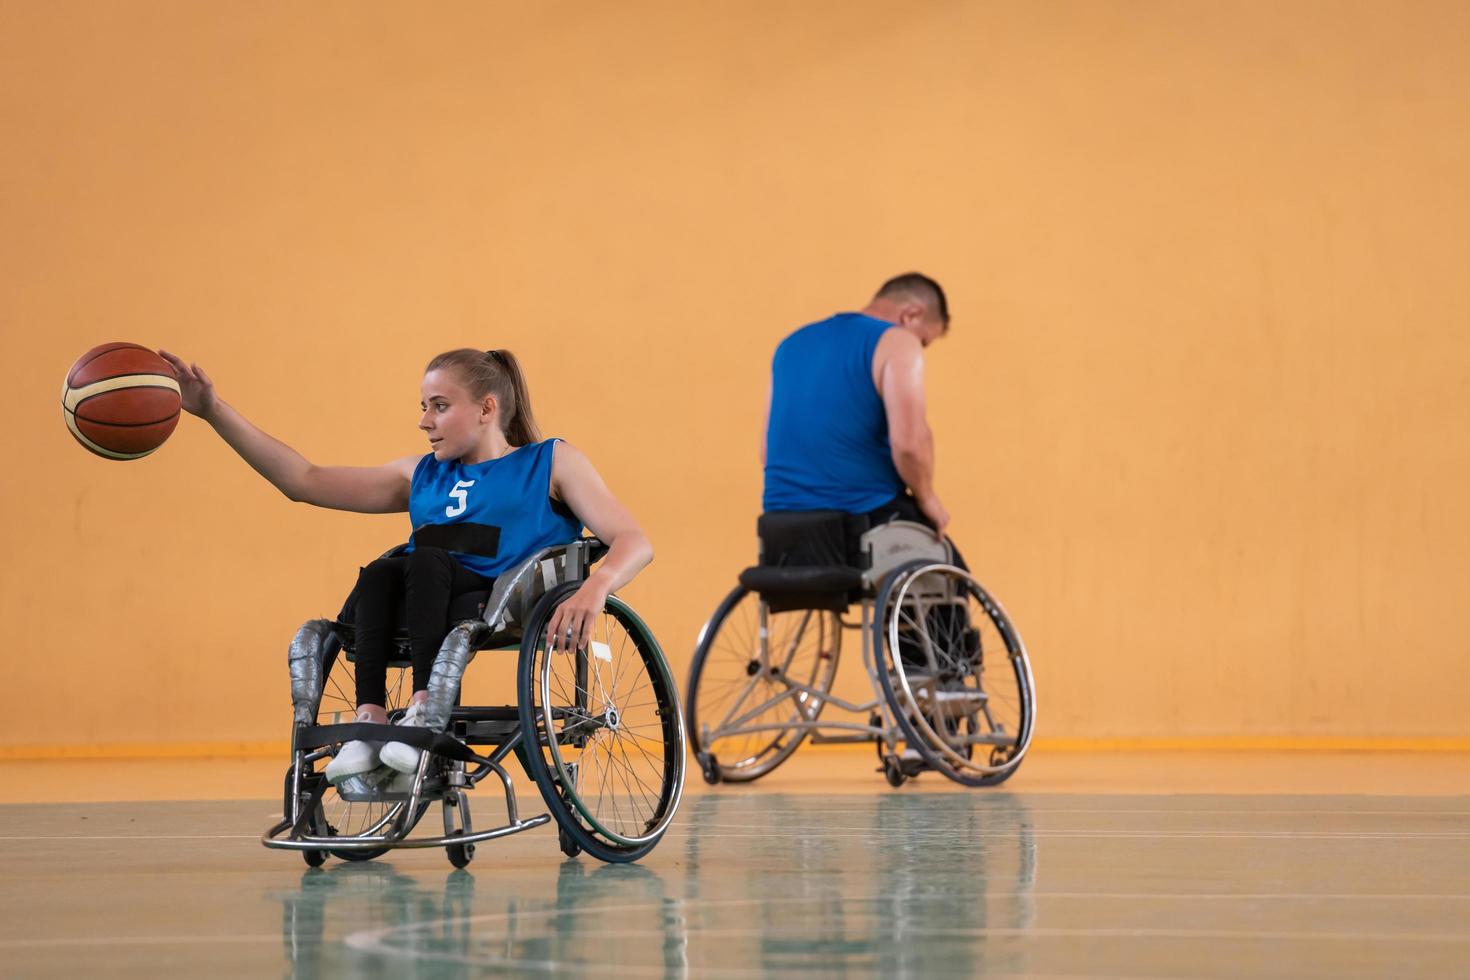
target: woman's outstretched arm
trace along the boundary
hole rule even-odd
[[[407,510],[410,484],[417,457],[407,457],[376,467],[317,466],[280,440],[266,434],[218,396],[211,378],[196,364],[191,365],[167,351],[159,352],[172,366],[181,388],[182,408],[209,423],[224,441],[263,477],[290,499],[332,509],[369,513],[397,512]]]

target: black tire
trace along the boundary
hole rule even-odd
[[[726,667],[735,669],[734,648],[722,644],[722,631],[728,626],[747,634],[750,627],[733,625],[747,599],[752,600],[758,616],[760,596],[738,585],[723,599],[701,634],[691,665],[685,691],[686,728],[691,749],[700,763],[706,782],[750,782],[772,772],[788,759],[807,738],[807,730],[778,731],[767,740],[763,732],[742,743],[703,744],[700,723],[700,686],[714,683],[712,660],[731,661]],[[838,613],[822,610],[797,610],[767,614],[794,620],[798,637],[805,633],[816,616],[818,644],[809,670],[800,665],[795,672],[803,683],[827,693],[830,689],[840,655],[842,629]],[[826,701],[819,699],[804,716],[806,721],[816,721]],[[820,648],[825,631],[830,631],[833,645],[829,652]],[[729,759],[739,756],[739,761],[720,763],[717,756]]]
[[[575,593],[580,583],[568,581],[545,593],[527,620],[518,665],[518,705],[528,767],[550,811],[570,839],[588,854],[610,864],[637,860],[653,849],[674,817],[683,788],[685,757],[684,731],[677,690],[661,650],[651,632],[633,610],[615,596],[610,596],[594,630],[608,641],[608,658],[615,638],[622,664],[610,663],[614,701],[597,703],[602,714],[585,714],[583,740],[555,738],[558,731],[565,732],[567,715],[561,715],[562,727],[545,731],[542,722],[543,673],[547,690],[556,687],[557,709],[566,711],[592,696],[592,688],[606,694],[605,679],[587,653],[546,652],[543,637],[555,607]],[[640,802],[649,803],[640,836],[628,836],[629,824],[612,825],[612,819],[601,816],[603,797],[584,799],[576,787],[562,784],[565,763],[574,760],[588,785],[599,785],[595,773],[606,769],[596,754],[600,748],[612,764],[615,750],[622,754],[626,772],[628,758],[656,767],[657,788],[633,775],[645,792],[639,800],[630,795],[636,813]],[[627,696],[641,691],[646,678],[649,701],[616,701],[619,680]],[[592,670],[585,683],[574,680],[569,691],[557,667],[572,667],[575,677]],[[639,677],[627,679],[633,663],[638,663]],[[659,732],[657,737],[639,735],[637,730]],[[629,744],[641,753],[641,758],[628,751]],[[563,757],[581,753],[575,760]]]
[[[894,788],[900,788],[909,777],[904,772],[898,760],[891,756],[885,756],[882,763],[884,776],[889,785]]]
[[[465,869],[474,858],[475,844],[451,844],[446,847],[446,854],[450,863],[457,869]],[[459,830],[450,836],[462,836],[464,832]]]
[[[286,770],[284,785],[283,816],[285,820],[290,821],[294,807],[293,792],[293,783],[294,765]],[[328,851],[313,849],[301,851],[304,861],[310,867],[319,867],[324,864],[328,856]],[[320,824],[320,808],[318,807],[309,823],[315,835],[317,828]]]
[[[1018,633],[999,604],[964,570],[927,560],[918,560],[900,566],[886,576],[879,590],[872,623],[872,638],[881,686],[907,743],[916,750],[927,766],[964,785],[976,787],[999,785],[1015,773],[1023,757],[1034,727],[1035,699],[1027,655]],[[954,760],[933,743],[912,713],[914,709],[894,684],[894,671],[902,666],[894,663],[901,654],[891,649],[889,630],[890,606],[897,592],[923,569],[942,573],[957,581],[963,580],[967,594],[985,614],[1002,640],[1016,687],[1019,719],[1016,728],[1020,749],[1013,756],[997,759],[998,752],[989,753],[986,760],[999,771],[982,772]],[[966,746],[966,761],[972,758],[972,747]]]
[[[564,826],[558,823],[558,841],[560,849],[565,856],[569,858],[575,858],[582,853],[582,847],[573,839]]]

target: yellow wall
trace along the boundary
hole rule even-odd
[[[0,4],[0,319],[9,381],[0,573],[6,692],[0,747],[282,740],[289,716],[284,647],[300,620],[334,611],[360,563],[406,535],[406,518],[339,515],[286,503],[192,418],[154,458],[119,464],[89,457],[64,432],[56,392],[72,358],[109,339],[165,346],[199,360],[245,413],[320,462],[376,462],[415,451],[419,369],[432,353],[456,345],[508,346],[526,361],[542,427],[585,448],[653,535],[658,561],[626,594],[655,626],[682,677],[698,626],[754,551],[758,430],[769,350],[794,326],[861,303],[884,276],[919,267],[949,287],[955,328],[930,356],[931,413],[940,448],[940,485],[971,563],[1008,605],[1034,652],[1045,736],[1466,736],[1470,662],[1462,611],[1470,565],[1470,285],[1470,9],[1461,3],[634,3],[5,3]]]

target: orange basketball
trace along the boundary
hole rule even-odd
[[[70,433],[89,451],[109,459],[128,460],[146,456],[159,447],[176,427],[181,406],[180,389],[171,366],[152,350],[132,343],[109,343],[92,348],[72,365],[66,377],[62,394],[63,415]]]

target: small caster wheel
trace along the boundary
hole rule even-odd
[[[718,764],[714,756],[709,753],[700,753],[697,758],[702,776],[706,783],[710,785],[718,785],[721,781],[721,776]]]
[[[301,852],[306,865],[313,868],[321,867],[325,862],[327,858],[327,852],[320,850],[305,850]]]
[[[898,788],[909,778],[904,772],[901,765],[897,759],[891,756],[886,756],[883,762],[883,772],[886,780],[891,787]]]
[[[565,828],[558,825],[558,839],[560,848],[563,854],[569,858],[576,858],[582,851],[582,847],[571,836]]]
[[[462,869],[468,866],[474,857],[475,844],[455,844],[447,846],[446,850],[449,861],[455,868]],[[462,836],[464,831],[456,831],[453,836]]]

